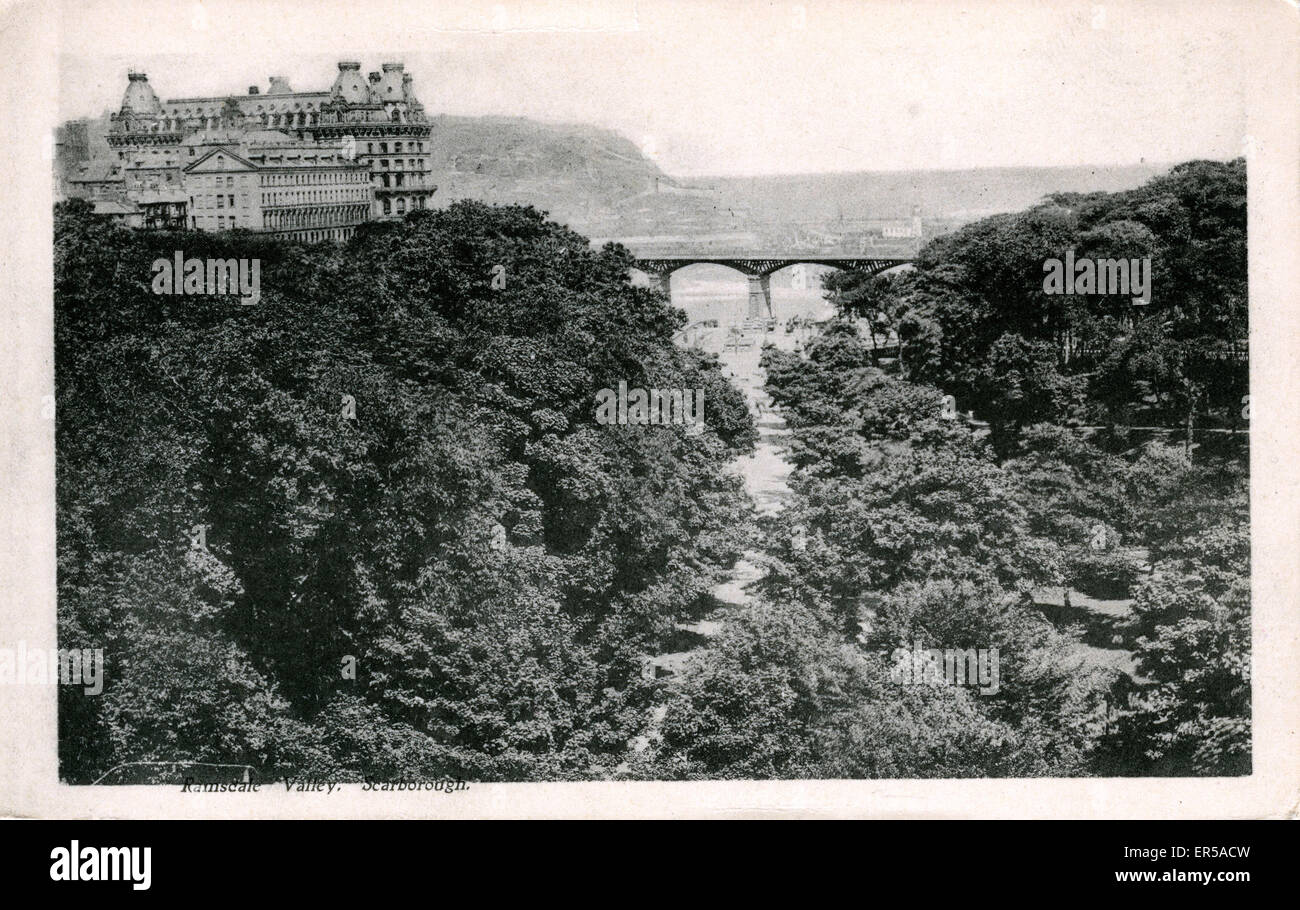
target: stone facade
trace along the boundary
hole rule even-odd
[[[271,131],[257,131],[235,146],[225,143],[205,148],[194,161],[183,169],[182,187],[188,201],[188,227],[197,230],[222,230],[245,228],[303,241],[345,240],[369,217],[373,196],[367,166],[349,157],[342,145],[311,142]]]
[[[430,125],[402,63],[387,63],[364,79],[358,62],[342,61],[332,88],[325,92],[293,92],[285,78],[274,75],[265,94],[253,85],[245,95],[159,100],[143,73],[130,73],[121,108],[112,118],[108,141],[123,176],[125,198],[129,201],[140,193],[182,191],[186,197],[207,198],[188,191],[198,185],[189,170],[218,146],[266,174],[247,181],[249,194],[299,198],[293,213],[273,205],[227,213],[220,219],[257,230],[274,230],[269,224],[297,223],[295,237],[348,235],[355,227],[356,167],[365,171],[365,220],[399,217],[410,211],[427,208],[435,190],[430,171]],[[191,211],[185,223],[196,229],[220,229],[216,211]],[[259,146],[286,146],[281,152],[252,150]],[[309,211],[319,203],[326,211]]]

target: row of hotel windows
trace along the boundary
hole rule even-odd
[[[296,151],[290,152],[281,150],[271,156],[264,150],[249,154],[250,159],[259,162],[265,160],[272,163],[291,163],[297,165],[314,166],[318,163],[322,164],[337,163],[344,160],[337,149],[325,149],[318,151]],[[193,145],[189,150],[189,157],[193,158],[197,156],[197,152],[205,149]],[[149,153],[155,155],[160,154],[156,149]],[[141,164],[143,160],[137,159],[136,163]],[[119,158],[123,156],[119,152]]]
[[[171,118],[165,118],[151,124],[139,123],[135,131],[154,132],[173,132],[181,130],[186,127],[206,129],[217,129],[224,123],[223,117],[207,115],[204,111],[194,115],[187,114],[183,116],[174,110]],[[305,113],[300,111],[295,113],[277,114],[273,113],[245,114],[263,128],[293,128],[315,126],[321,122],[318,113]],[[129,131],[133,125],[128,124]]]
[[[309,202],[331,202],[368,201],[371,195],[369,189],[344,188],[346,189],[337,189],[276,192],[262,194],[262,205],[294,205]]]
[[[351,172],[345,171],[315,172],[291,174],[260,174],[262,186],[296,186],[329,183],[365,183],[368,179],[368,174],[359,170]],[[195,186],[222,187],[235,187],[235,177],[230,175],[219,175],[189,175]],[[241,175],[240,185],[247,185],[252,179],[253,175]]]
[[[366,175],[358,169],[350,173],[346,171],[323,173],[309,173],[264,177],[264,181],[283,183],[305,184],[325,182],[352,182],[366,179]],[[391,159],[392,169],[425,172],[426,162],[422,157],[408,159]],[[205,185],[222,186],[222,175],[217,175],[206,178],[209,182]],[[390,159],[378,159],[379,169],[390,169]],[[224,176],[226,186],[234,185],[232,176]],[[138,159],[133,162],[135,167],[145,167],[144,160]],[[281,163],[279,156],[266,159],[271,163]],[[205,177],[199,176],[194,178],[203,186]],[[372,159],[369,164],[376,163]]]
[[[318,115],[312,113],[305,116],[301,113],[280,115],[262,113],[253,118],[264,128],[291,128],[318,125]],[[176,132],[184,125],[194,126],[194,120],[188,117],[182,118],[174,111],[172,118],[166,118],[148,125],[138,124],[144,132]],[[217,129],[221,123],[220,117],[203,116],[198,119],[202,124],[201,129]],[[380,153],[388,153],[390,142],[367,142],[367,150],[373,153],[377,143]],[[424,152],[422,141],[409,141],[405,143],[408,151]],[[393,151],[399,153],[403,151],[403,141],[393,141],[392,146]],[[393,122],[401,122],[399,111],[393,111]],[[127,123],[127,130],[132,132],[135,124]]]
[[[346,228],[339,228],[301,232],[283,232],[280,236],[311,242],[315,242],[327,240],[345,240],[353,235],[355,228],[348,227]]]
[[[368,189],[352,188],[274,192],[261,192],[261,204],[266,205],[289,204],[301,204],[307,202],[327,202],[368,201],[370,194]],[[235,207],[235,194],[202,194],[190,197],[190,207],[197,209],[219,209]],[[243,191],[240,195],[240,204],[244,207],[249,206],[249,193]]]
[[[139,156],[149,155],[156,158],[161,154],[164,158],[163,165],[175,165],[178,154],[174,149],[165,150],[151,149],[130,149],[131,154]],[[137,166],[144,166],[144,157],[135,157],[132,162]],[[119,150],[117,154],[119,160],[124,160],[128,150]],[[158,166],[157,161],[152,166]]]
[[[332,172],[280,175],[261,175],[261,186],[309,186],[315,184],[363,183],[369,181],[371,175],[365,172]],[[399,172],[374,175],[374,185],[382,187],[420,187],[429,185],[429,175],[424,172],[414,173]],[[243,175],[237,183],[233,176],[220,176],[188,175],[187,180],[191,185],[199,187],[247,187],[253,179]],[[165,178],[167,184],[174,183],[169,173]]]
[[[423,143],[418,141],[412,141],[407,143],[407,151],[424,152]],[[393,143],[392,151],[396,154],[403,152],[403,144],[400,140]],[[379,142],[378,154],[387,154],[389,150],[387,142]],[[371,154],[375,153],[375,142],[367,142],[367,152]]]
[[[191,229],[197,229],[201,228],[223,230],[239,227],[253,227],[251,216],[245,216],[242,223],[238,221],[238,216],[231,214],[228,219],[226,215],[213,216],[209,215],[201,216],[191,216]]]
[[[368,181],[368,174],[359,171],[354,173],[342,172],[316,173],[283,175],[275,174],[241,175],[239,180],[230,175],[187,175],[187,181],[195,186],[204,187],[245,187],[261,178],[260,183],[265,186],[307,185],[325,183],[362,183]]]
[[[338,225],[354,224],[366,220],[367,208],[363,203],[351,205],[321,206],[306,209],[288,210],[275,210],[264,213],[262,220],[263,227],[268,230],[305,229],[327,227]]]
[[[199,175],[189,174],[186,181],[197,187],[236,187],[236,180],[234,176],[228,175]],[[252,175],[241,175],[237,185],[241,187],[247,187],[251,181]]]
[[[422,158],[418,159],[412,158],[410,159],[393,159],[392,164],[394,169],[399,170],[403,169],[403,162],[406,161],[406,169],[411,170],[425,170],[425,159]],[[388,169],[390,164],[389,159],[379,159],[378,163],[381,169]],[[373,158],[369,163],[373,165],[374,161]]]
[[[364,182],[368,179],[368,174],[360,170],[344,171],[316,172],[293,174],[271,174],[263,176],[265,185],[302,185],[315,183]]]
[[[294,174],[290,175],[266,174],[261,175],[260,185],[264,187],[273,186],[306,186],[325,183],[334,185],[331,189],[299,191],[311,194],[313,199],[320,200],[326,199],[321,193],[340,193],[346,190],[354,190],[363,194],[367,190],[360,185],[368,183],[368,175],[360,172],[346,173],[322,174]],[[255,182],[252,176],[242,175],[237,185],[234,176],[208,175],[190,175],[188,181],[191,185],[201,188],[205,187],[228,188],[238,186],[242,189],[246,189]],[[337,188],[340,183],[358,184],[357,187]],[[344,197],[336,195],[330,198],[340,199]],[[268,201],[264,192],[263,201]]]
[[[132,120],[118,121],[126,132],[175,132],[187,127],[196,127],[204,129],[216,129],[225,122],[223,117],[213,115],[211,111],[201,110],[193,114],[187,111],[184,115],[174,109],[170,117],[152,120]],[[280,113],[252,112],[244,111],[244,116],[251,119],[263,128],[282,129],[293,129],[317,126],[323,122],[331,125],[339,123],[337,115],[322,120],[322,114],[312,111],[309,104],[309,110]],[[394,123],[412,123],[411,114],[395,107],[388,116],[388,121]]]
[[[252,216],[244,215],[242,219],[236,214],[228,215],[190,215],[191,229],[223,230],[232,229],[239,227],[253,228],[258,226]],[[354,221],[352,214],[344,211],[328,212],[323,211],[312,213],[317,221]],[[262,219],[263,227],[275,227],[275,223],[282,219],[273,219],[269,215]]]
[[[314,190],[291,192],[282,192],[262,193],[262,205],[289,204],[300,204],[304,202],[330,202],[365,201],[370,198],[369,188],[363,189],[346,188],[348,189]]]
[[[429,185],[428,174],[407,174],[399,173],[389,174],[379,174],[376,186],[389,187],[403,187],[405,178],[409,178],[404,185],[413,187]]]
[[[173,159],[177,153],[174,149],[158,149],[135,149],[136,154],[156,157],[162,155]],[[378,154],[385,155],[389,154],[389,143],[385,142],[377,143],[378,151],[374,142],[366,142],[366,153],[370,155]],[[424,151],[422,142],[407,142],[406,152],[422,153]],[[392,150],[392,154],[403,154],[403,142],[394,142]],[[195,157],[200,149],[198,146],[189,146],[188,157]],[[125,158],[126,150],[118,151],[118,156],[120,160]],[[141,163],[141,159],[137,159],[137,163]]]
[[[386,197],[380,200],[383,215],[404,214],[408,211],[413,211],[426,208],[426,197],[420,196],[411,199],[408,205],[406,197],[398,197],[394,199]]]
[[[194,209],[221,209],[227,207],[227,200],[230,208],[235,208],[235,194],[217,195],[190,196],[190,207]],[[249,203],[249,193],[240,193],[242,206],[247,207]]]

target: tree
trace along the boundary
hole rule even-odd
[[[629,253],[611,245],[600,251],[531,209],[466,203],[363,229],[348,246],[303,246],[257,236],[126,232],[72,204],[56,211],[56,345],[61,639],[103,642],[132,663],[112,666],[103,698],[67,702],[63,776],[82,781],[135,757],[180,761],[223,755],[262,767],[330,769],[353,776],[385,770],[509,780],[607,775],[645,723],[649,697],[639,675],[639,654],[655,649],[742,550],[747,506],[740,481],[723,469],[755,436],[741,395],[722,378],[717,361],[673,347],[682,314],[628,281]],[[183,247],[188,256],[261,259],[262,302],[251,308],[220,298],[155,297],[150,291],[151,262]],[[595,419],[596,393],[623,380],[633,387],[705,390],[706,423],[696,436],[679,426],[601,426]],[[182,724],[158,679],[191,674],[212,682],[178,703],[193,717]],[[181,556],[200,562],[175,578]]]
[[[1059,423],[1076,414],[1083,397],[1084,383],[1080,377],[1066,376],[1059,371],[1057,354],[1048,342],[1030,341],[1019,335],[1005,334],[994,343],[980,366],[974,385],[971,406],[988,415],[993,448],[1005,457],[1011,453],[1023,427],[1040,422]]]

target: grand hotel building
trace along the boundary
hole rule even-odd
[[[283,133],[266,130],[243,135],[235,141],[212,135],[210,131],[194,134],[185,141],[194,159],[182,169],[181,190],[186,202],[189,229],[222,230],[243,227],[284,237],[309,241],[344,240],[369,217],[374,197],[367,166],[351,157],[341,143],[331,144],[295,139]]]
[[[148,200],[184,206],[185,227],[208,230],[239,226],[306,240],[346,238],[361,221],[394,217],[428,206],[435,189],[430,176],[430,125],[401,63],[386,63],[363,79],[358,62],[342,61],[329,92],[294,92],[283,77],[272,76],[266,94],[253,85],[246,95],[159,100],[143,73],[130,72],[121,108],[112,118],[107,139],[121,169],[113,174],[127,203]]]

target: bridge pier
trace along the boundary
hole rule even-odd
[[[749,295],[747,317],[752,318],[767,318],[771,316],[770,274],[763,274],[759,275],[747,274]]]
[[[652,290],[663,293],[668,299],[670,304],[672,299],[670,274],[660,274],[652,272],[648,273],[649,285]]]

